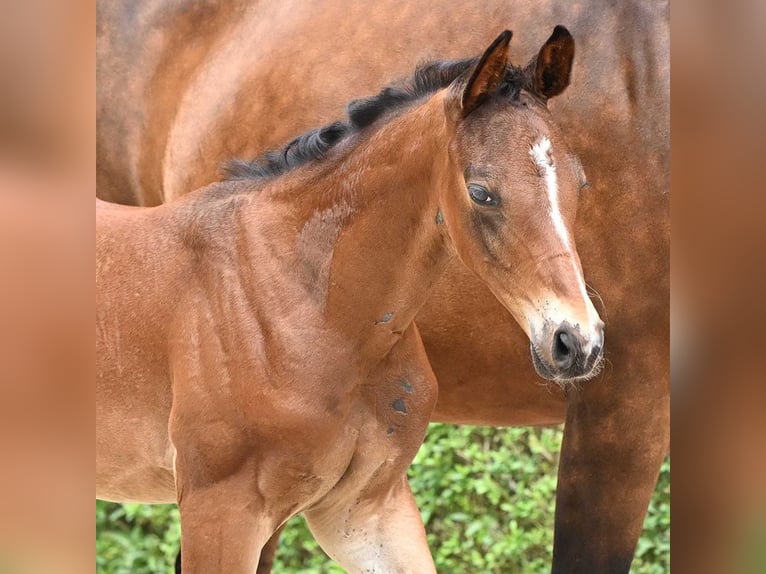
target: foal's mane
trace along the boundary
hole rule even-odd
[[[410,104],[448,86],[457,78],[468,71],[480,59],[476,57],[462,60],[430,62],[417,67],[411,78],[385,87],[375,96],[350,101],[347,105],[348,119],[310,130],[293,139],[283,149],[270,151],[259,157],[248,161],[239,159],[230,160],[224,167],[227,180],[267,180],[285,173],[294,168],[322,158],[331,148],[346,137],[359,132],[390,112],[402,110]],[[515,99],[524,84],[524,74],[521,68],[509,66],[506,71],[505,78],[495,93],[509,99]]]

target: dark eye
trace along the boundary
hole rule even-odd
[[[469,184],[468,191],[471,198],[477,204],[485,206],[497,206],[499,203],[499,199],[494,195],[490,193],[486,187],[476,184]]]

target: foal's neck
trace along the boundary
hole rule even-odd
[[[449,132],[440,97],[435,98],[392,119],[362,139],[353,149],[343,152],[337,160],[329,159],[323,170],[320,162],[316,178],[310,181],[312,189],[289,198],[297,204],[292,213],[298,213],[295,269],[298,281],[307,291],[324,326],[357,345],[356,352],[363,356],[382,356],[393,346],[425,301],[431,286],[441,273],[450,252],[446,247],[446,232],[439,209],[439,191],[452,183],[448,179],[453,176],[448,154]]]

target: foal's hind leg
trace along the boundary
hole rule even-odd
[[[306,519],[313,534],[324,550],[350,573],[378,572],[396,574],[405,573],[422,574],[436,571],[427,543],[423,524],[406,478],[402,477],[388,492],[378,492],[374,498],[350,500],[347,506],[335,505],[305,512]]]

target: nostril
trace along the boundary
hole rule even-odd
[[[570,335],[565,332],[559,332],[555,340],[554,356],[559,357],[567,357],[570,353],[570,345],[569,343]]]
[[[560,327],[554,334],[553,340],[552,357],[557,368],[562,371],[567,371],[571,369],[576,362],[579,349],[578,341],[575,334],[567,327]]]

